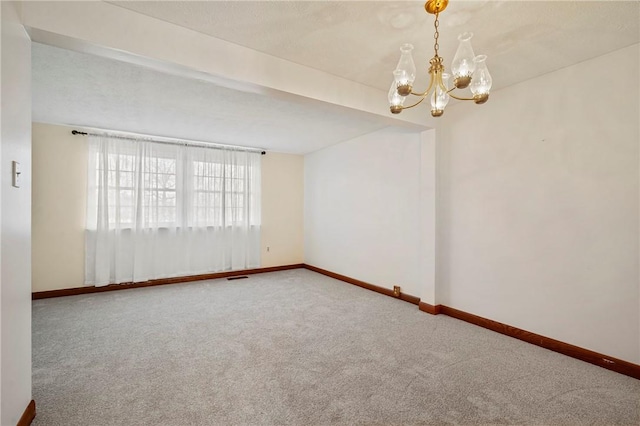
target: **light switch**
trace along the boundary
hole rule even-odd
[[[12,165],[12,185],[17,188],[21,187],[20,186],[21,178],[21,167],[19,162],[13,160]]]

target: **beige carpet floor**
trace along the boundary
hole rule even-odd
[[[432,316],[419,311],[416,306],[322,276],[310,271],[300,269],[256,275],[237,281],[219,280],[33,301],[33,393],[38,412],[34,425],[359,425],[478,425],[501,424],[556,425],[640,425],[640,381],[441,315]]]

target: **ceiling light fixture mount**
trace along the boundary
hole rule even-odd
[[[427,13],[435,15],[434,30],[434,55],[430,61],[429,73],[430,81],[427,90],[421,93],[413,93],[413,84],[416,74],[416,68],[412,56],[413,45],[404,43],[400,48],[401,56],[397,66],[393,73],[394,77],[388,96],[391,112],[396,115],[404,110],[418,105],[426,99],[431,97],[431,115],[436,118],[442,115],[450,97],[460,100],[471,100],[478,104],[482,104],[488,101],[492,80],[486,65],[487,55],[475,56],[470,41],[473,35],[470,31],[462,34],[458,37],[460,43],[453,60],[451,69],[454,77],[453,88],[448,88],[447,84],[450,77],[445,71],[442,57],[438,55],[439,23],[439,13],[445,10],[448,4],[448,0],[428,0],[425,4],[425,9]],[[469,98],[458,97],[450,92],[456,89],[463,89],[469,87],[474,97]],[[409,95],[418,96],[419,100],[412,105],[404,106],[404,102]]]
[[[430,14],[435,14],[441,12],[445,10],[448,4],[448,0],[430,0],[425,3],[425,10]]]

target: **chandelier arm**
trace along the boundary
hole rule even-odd
[[[471,98],[465,98],[459,97],[454,95],[449,92],[449,96],[453,97],[455,99],[465,101],[471,101],[475,99]],[[453,90],[452,88],[451,90]]]
[[[418,105],[423,102],[426,98],[426,95],[423,95],[420,100],[414,104],[409,106],[404,106],[403,105],[402,110],[412,108]]]
[[[432,73],[430,73],[430,82],[428,88],[422,93],[417,93],[411,92],[412,95],[419,96],[423,98],[427,96],[430,92],[433,87],[435,81]]]

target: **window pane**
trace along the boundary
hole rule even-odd
[[[129,224],[133,223],[133,207],[127,206],[121,206],[120,209],[120,216],[119,221],[124,224]]]
[[[175,174],[170,174],[172,175],[167,175],[164,187],[168,189],[175,189],[176,187],[176,178]]]
[[[118,192],[119,196],[119,204],[125,206],[133,206],[133,190],[121,190]]]
[[[122,171],[124,172],[120,172],[120,186],[129,187],[133,187],[133,172],[126,172]]]
[[[168,206],[172,206],[175,207],[176,205],[176,194],[177,193],[173,192],[166,191],[165,194],[164,205]]]
[[[159,207],[158,210],[158,223],[161,224],[171,224],[175,222],[175,208],[171,207]]]
[[[117,175],[116,171],[108,171],[107,175],[108,177],[108,186],[113,187],[115,187],[117,184]]]

